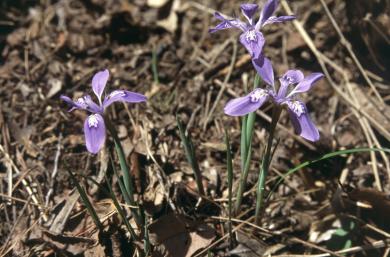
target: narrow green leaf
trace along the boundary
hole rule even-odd
[[[176,118],[180,136],[185,152],[187,159],[191,166],[193,171],[198,190],[199,194],[201,195],[205,195],[205,192],[203,186],[201,173],[198,164],[196,157],[195,150],[192,141],[190,137],[185,135],[185,132],[177,113]]]
[[[135,232],[128,220],[125,214],[116,197],[113,191],[108,179],[106,175],[105,175],[107,187],[108,187],[111,199],[112,199],[116,209],[117,209],[118,214],[120,215],[126,226],[126,227],[134,240],[137,240],[137,237]]]
[[[232,230],[232,224],[231,220],[232,216],[232,197],[233,177],[233,168],[231,152],[230,144],[230,140],[228,132],[225,127],[225,134],[226,154],[227,163],[228,179],[228,215],[229,219],[228,228],[229,234],[230,246],[232,246],[232,237],[233,239]]]
[[[87,195],[85,191],[82,186],[78,183],[78,181],[74,175],[70,170],[66,170],[69,172],[70,176],[78,191],[83,202],[92,218],[97,228],[101,231],[103,230],[103,226],[101,222]]]
[[[386,148],[357,148],[353,149],[350,149],[337,151],[326,154],[319,158],[311,161],[307,161],[293,168],[288,171],[282,176],[279,179],[269,194],[268,199],[276,189],[278,185],[283,182],[285,178],[291,175],[297,171],[303,168],[311,165],[315,163],[320,162],[324,160],[332,158],[343,155],[347,155],[356,153],[369,152],[385,152],[390,153],[390,149]]]

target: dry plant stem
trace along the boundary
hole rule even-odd
[[[324,0],[320,0],[321,3],[324,9],[332,24],[335,29],[341,40],[340,39],[341,44],[345,46],[356,65],[362,74],[364,78],[369,85],[380,102],[381,104],[385,104],[382,98],[370,79],[359,61],[354,53],[351,45],[344,36],[341,30],[337,24],[331,13]]]
[[[37,198],[33,192],[27,181],[28,180],[22,179],[22,183],[28,193],[31,197],[32,201],[38,206],[41,206]],[[11,167],[15,170],[17,174],[21,174],[21,172],[17,166],[15,164],[12,159],[9,155],[4,149],[2,145],[0,143],[0,150],[4,155],[6,160],[10,163]],[[48,218],[44,211],[44,209],[40,208],[39,207],[43,221],[46,222],[48,221]]]
[[[203,130],[205,131],[209,122],[210,121],[213,114],[227,86],[229,80],[234,69],[235,64],[237,55],[237,44],[235,40],[231,40],[233,44],[233,52],[231,60],[229,67],[229,70],[223,82],[223,84],[219,91],[217,96],[211,109],[208,113],[205,121],[203,125]]]
[[[335,63],[318,51],[313,41],[303,27],[303,26],[298,20],[294,20],[293,23],[296,28],[308,46],[316,57],[320,65],[326,76],[325,76],[328,81],[332,87],[342,98],[346,102],[353,108],[355,109],[369,121],[370,121],[373,126],[380,132],[381,132],[383,136],[390,140],[390,132],[377,121],[363,109],[355,104],[349,97],[349,96],[340,89],[333,80],[327,68],[326,67],[325,63],[333,67],[337,71],[345,78],[346,74],[343,72],[343,68],[340,67]],[[283,0],[280,2],[288,15],[292,15],[293,13],[287,2]]]
[[[326,56],[319,52],[314,43],[303,27],[303,26],[298,20],[294,20],[293,23],[296,28],[317,59],[325,74],[328,81],[332,87],[342,98],[345,101],[355,110],[357,115],[358,114],[368,121],[361,123],[364,132],[368,132],[373,140],[375,144],[378,148],[382,148],[378,140],[372,130],[371,125],[375,127],[385,137],[390,141],[390,132],[385,129],[381,124],[370,116],[362,107],[358,102],[354,101],[351,97],[352,96],[356,97],[354,92],[351,88],[349,84],[349,79],[343,68],[338,65],[331,60]],[[325,63],[329,65],[341,74],[346,84],[346,88],[349,94],[344,93],[340,88],[333,80],[325,64]],[[390,164],[388,159],[385,153],[380,153],[385,163],[389,179],[390,179]],[[291,15],[292,12],[288,4],[285,0],[282,0],[281,3],[287,14]],[[336,22],[336,29],[339,29]],[[380,186],[377,182],[377,187],[380,188]],[[378,178],[378,176],[374,173],[375,177]],[[375,162],[375,159],[372,160]]]
[[[267,177],[270,164],[272,157],[271,152],[274,135],[275,130],[282,111],[281,107],[274,106],[273,110],[271,126],[269,130],[269,135],[265,154],[262,161],[260,171],[258,184],[256,201],[255,220],[255,224],[259,224],[264,197],[265,185],[266,177]]]

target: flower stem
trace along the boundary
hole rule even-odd
[[[281,114],[282,110],[280,107],[276,106],[273,109],[272,120],[271,125],[269,131],[269,135],[265,154],[262,160],[259,174],[259,178],[257,190],[256,204],[255,217],[255,223],[257,224],[259,223],[261,211],[263,203],[264,193],[265,189],[264,189],[266,178],[268,173],[269,167],[272,157],[271,151],[272,147],[272,141],[273,143],[275,129]]]
[[[252,141],[254,125],[256,117],[256,113],[252,112],[242,118],[241,137],[240,145],[241,155],[241,169],[242,171],[239,179],[240,181],[237,193],[235,205],[235,213],[236,215],[241,205],[243,194],[245,190],[248,175],[249,171],[251,156],[251,141]],[[254,89],[258,88],[261,82],[260,76],[257,73],[254,80]]]
[[[233,168],[231,152],[230,145],[230,140],[228,132],[225,127],[225,136],[226,152],[226,156],[227,164],[226,162],[227,168],[228,176],[228,217],[229,219],[228,224],[228,228],[229,238],[230,248],[234,247],[233,246],[232,223],[231,219],[232,217],[232,197],[233,177]]]
[[[125,200],[129,205],[134,206],[138,206],[134,199],[134,190],[133,185],[134,185],[132,176],[126,162],[126,157],[123,150],[120,140],[114,127],[109,119],[105,116],[105,122],[106,126],[114,140],[115,147],[118,157],[123,176],[124,184],[124,188],[127,192],[122,192]],[[137,210],[132,209],[132,213],[138,226],[142,226],[142,221],[140,220],[140,216]],[[123,186],[121,186],[121,179],[118,175],[118,180],[121,190],[123,190]],[[118,173],[114,170],[116,174]]]
[[[133,180],[126,162],[126,159],[120,140],[114,127],[110,121],[106,116],[105,119],[106,126],[110,132],[110,133],[113,138],[115,144],[115,148],[118,155],[121,169],[123,173],[124,180],[124,184],[126,189],[127,190],[130,202],[131,205],[135,205],[134,197]]]

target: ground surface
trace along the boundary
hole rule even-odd
[[[105,185],[104,173],[111,179],[113,172],[108,161],[113,149],[110,137],[105,149],[97,155],[88,154],[85,148],[82,128],[86,113],[81,111],[67,113],[67,107],[58,97],[63,94],[75,98],[91,92],[91,79],[94,73],[107,67],[110,71],[109,90],[121,88],[146,94],[150,100],[146,104],[134,105],[116,104],[109,112],[117,128],[134,177],[139,199],[145,206],[156,256],[189,256],[196,252],[203,256],[209,251],[210,256],[286,256],[290,254],[334,254],[343,249],[351,256],[387,256],[390,225],[388,218],[390,214],[390,180],[389,153],[361,153],[329,159],[296,172],[279,185],[269,199],[260,227],[253,227],[254,198],[259,162],[266,141],[270,110],[267,106],[258,113],[253,145],[254,153],[246,196],[241,211],[233,222],[237,234],[231,248],[227,235],[226,149],[223,141],[224,127],[228,129],[233,144],[235,178],[239,177],[240,166],[239,151],[240,120],[223,115],[223,106],[229,99],[244,94],[244,85],[252,86],[254,72],[245,49],[237,41],[238,33],[224,32],[210,35],[207,30],[217,22],[211,15],[215,9],[229,15],[239,15],[239,1],[162,1],[76,0],[44,1],[17,0],[0,2],[0,178],[0,230],[0,256],[129,256],[134,248],[112,203],[99,187],[84,178],[90,177]],[[278,14],[286,14],[290,7],[300,22],[268,26],[264,31],[267,42],[264,53],[273,60],[275,72],[279,76],[289,68],[300,68],[304,73],[323,72],[326,76],[310,93],[303,96],[321,133],[320,142],[311,143],[295,135],[286,114],[282,116],[277,135],[279,142],[267,184],[268,192],[274,187],[279,175],[304,162],[338,150],[362,147],[389,147],[390,134],[389,39],[390,18],[388,1],[299,0],[281,3]],[[177,112],[194,143],[208,198],[199,203],[192,171],[181,146],[175,118]],[[67,169],[77,174],[105,225],[110,242],[104,246],[98,243],[96,230],[69,177]],[[154,54],[157,68],[157,77],[152,70]],[[120,198],[115,178],[111,183]],[[322,3],[330,8],[328,14]]]

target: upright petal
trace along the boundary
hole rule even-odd
[[[84,123],[84,131],[87,150],[92,153],[95,154],[102,148],[105,142],[106,136],[106,130],[104,121],[103,117],[99,114],[93,114],[89,116],[88,116]]]
[[[320,79],[324,76],[322,73],[312,73],[304,78],[303,80],[299,82],[297,86],[293,89],[289,95],[290,96],[294,95],[294,94],[306,92]]]
[[[246,28],[246,24],[241,21],[238,19],[230,19],[230,20],[223,17],[219,12],[215,12],[214,17],[219,20],[221,21],[216,27],[209,29],[209,33],[214,33],[221,30],[232,28],[238,28],[244,31]]]
[[[299,70],[288,70],[281,78],[281,80],[285,80],[286,81],[290,84],[295,84],[301,82],[304,78],[304,74]]]
[[[101,71],[95,74],[92,80],[92,87],[95,94],[98,98],[100,103],[101,99],[101,97],[103,93],[105,87],[109,77],[109,72],[107,69],[103,71]]]
[[[268,0],[264,6],[261,12],[259,20],[256,25],[256,29],[260,29],[267,20],[272,16],[279,4],[279,1],[277,0]]]
[[[245,4],[241,4],[241,9],[243,14],[249,22],[252,26],[253,24],[253,17],[256,12],[258,8],[258,6],[257,4],[253,4],[247,3]]]
[[[306,139],[313,142],[319,140],[320,135],[318,130],[312,121],[308,112],[307,108],[304,103],[303,103],[299,101],[289,101],[287,102],[286,102],[292,123],[297,134]]]
[[[253,57],[252,62],[257,72],[260,76],[267,84],[272,86],[274,91],[275,91],[274,84],[274,73],[271,61],[267,58],[263,57],[265,56],[261,54],[260,55],[258,58],[254,58]]]
[[[227,103],[224,109],[225,114],[232,116],[243,116],[251,112],[255,111],[262,106],[267,99],[268,99],[269,95],[267,91],[262,89],[256,89],[246,96],[237,98],[232,100]]]
[[[255,58],[259,57],[262,51],[263,47],[265,43],[265,40],[262,33],[253,29],[246,31],[240,35],[240,40],[241,44],[245,46],[245,47],[253,58]]]
[[[287,21],[290,21],[296,19],[296,16],[283,16],[275,17],[277,16],[273,16],[269,17],[266,21],[263,21],[265,22],[261,25],[264,26],[268,24],[279,23]]]
[[[300,82],[304,79],[304,75],[301,71],[297,70],[289,70],[279,79],[280,81],[280,87],[278,91],[277,98],[280,99],[281,99],[285,98],[288,90],[288,87],[293,84],[296,84]]]
[[[112,92],[106,97],[105,98],[103,103],[103,107],[106,108],[113,103],[119,101],[131,103],[135,103],[144,102],[147,100],[146,96],[145,96],[141,94],[124,90],[116,90]]]

